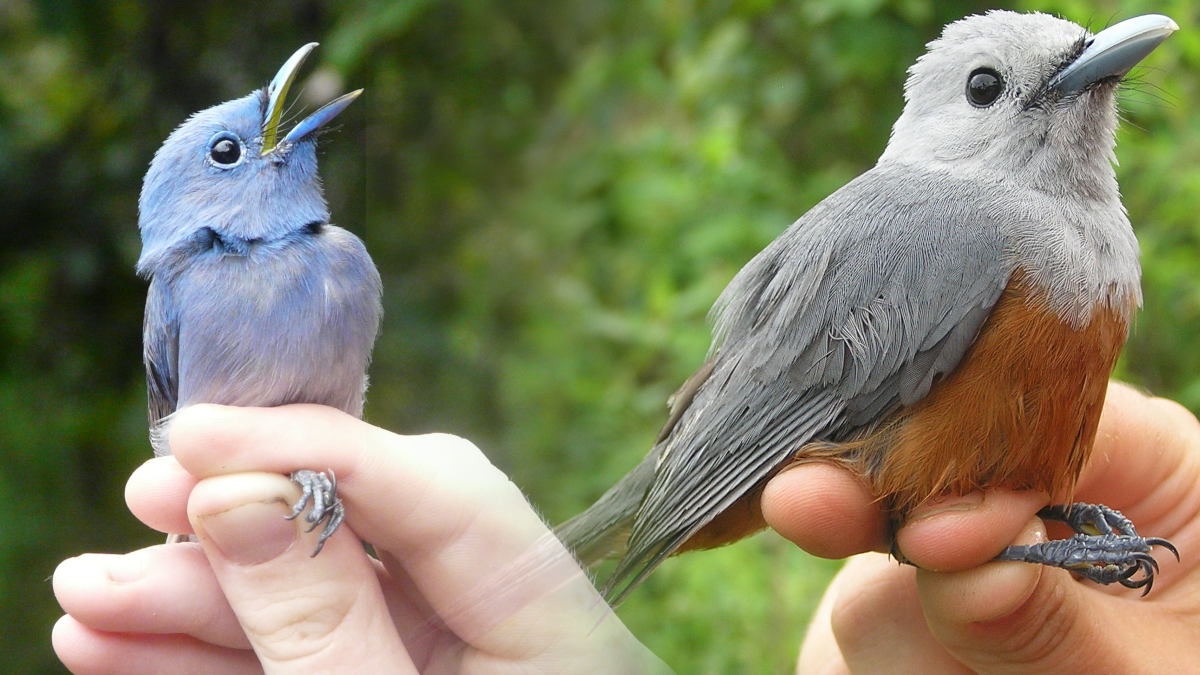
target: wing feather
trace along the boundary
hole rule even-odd
[[[936,379],[951,371],[969,347],[1011,276],[1014,257],[1001,230],[995,196],[979,195],[979,187],[943,175],[921,174],[907,167],[881,164],[844,187],[805,215],[742,269],[717,302],[712,371],[684,410],[673,414],[676,423],[657,446],[658,468],[632,521],[625,556],[606,584],[606,595],[619,601],[690,536],[763,481],[808,442],[844,440],[864,431],[889,411],[922,399]]]
[[[144,319],[143,354],[147,380],[149,428],[153,437],[161,421],[175,411],[178,403],[178,345],[179,333],[178,314],[173,304],[169,283],[157,277],[152,279],[148,293]],[[170,454],[156,442],[155,455]]]

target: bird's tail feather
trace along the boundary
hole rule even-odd
[[[555,529],[555,533],[583,565],[592,567],[606,559],[624,555],[634,518],[653,481],[659,453],[653,450],[638,465],[619,481],[588,509],[561,524]]]

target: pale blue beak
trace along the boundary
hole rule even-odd
[[[268,86],[268,103],[263,125],[262,156],[278,148],[290,146],[312,133],[333,119],[347,107],[362,93],[361,89],[346,94],[330,102],[308,116],[290,130],[282,140],[278,139],[279,127],[283,113],[287,94],[307,56],[317,47],[318,43],[313,42],[305,45],[295,52],[284,64]]]
[[[296,143],[334,118],[353,102],[364,90],[358,89],[335,99],[308,116],[289,131],[282,142],[288,144]]]
[[[1051,79],[1047,86],[1047,90],[1055,90],[1061,94],[1070,94],[1081,90],[1091,84],[1109,78],[1119,78],[1125,75],[1179,27],[1170,17],[1152,14],[1136,17],[1111,26],[1093,37],[1083,52],[1071,63]]]

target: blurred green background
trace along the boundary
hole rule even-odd
[[[60,613],[47,579],[60,559],[86,551],[124,551],[162,541],[125,511],[122,486],[132,469],[149,456],[140,337],[145,284],[132,273],[139,248],[136,204],[142,176],[155,149],[188,114],[263,86],[292,50],[311,39],[323,43],[306,74],[314,98],[361,85],[367,92],[324,143],[321,162],[335,221],[362,236],[384,275],[386,316],[372,372],[367,420],[398,432],[450,431],[473,439],[522,487],[547,518],[557,522],[583,508],[643,456],[664,420],[666,396],[702,361],[709,342],[706,310],[739,267],[804,211],[875,161],[900,110],[904,71],[946,22],[994,5],[913,0],[447,0],[176,3],[5,0],[0,3],[0,618],[5,672],[63,673],[49,646],[49,629]],[[1053,12],[1096,27],[1149,11],[1170,14],[1184,28],[1149,59],[1121,99],[1125,120],[1117,151],[1125,202],[1143,244],[1146,304],[1119,370],[1121,376],[1200,410],[1200,143],[1198,10],[1193,2],[1029,1],[1009,6]],[[680,673],[789,673],[811,608],[837,564],[811,558],[771,534],[669,562],[618,611],[635,633]]]

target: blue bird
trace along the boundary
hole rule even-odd
[[[170,135],[151,162],[138,203],[142,249],[136,271],[150,282],[144,318],[144,360],[147,372],[150,433],[156,456],[170,454],[166,431],[172,413],[189,405],[208,403],[238,406],[275,406],[294,403],[326,404],[360,418],[368,382],[366,372],[382,314],[380,276],[360,239],[332,224],[316,166],[317,131],[353,102],[362,89],[337,98],[285,131],[281,129],[286,94],[315,42],[298,49],[266,88],[195,114]],[[304,489],[291,517],[296,517],[312,502],[306,519],[314,529],[324,523],[314,555],[345,518],[333,475],[302,469],[291,476]]]

